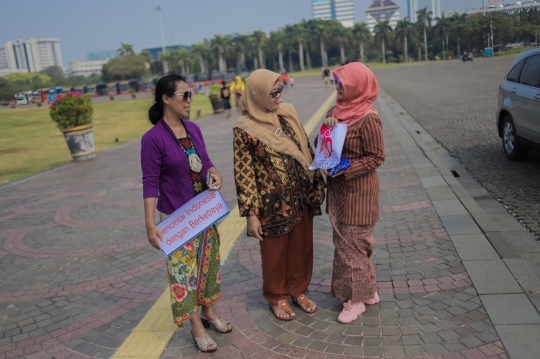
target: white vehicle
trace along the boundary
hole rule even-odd
[[[24,105],[28,104],[28,100],[26,96],[23,94],[19,94],[15,95],[16,100],[16,104],[19,105]]]

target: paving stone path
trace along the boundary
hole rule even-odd
[[[314,275],[309,290],[320,309],[310,316],[293,306],[298,317],[290,322],[276,320],[262,297],[259,246],[252,238],[240,237],[224,262],[222,271],[223,297],[217,307],[218,313],[233,324],[234,332],[224,335],[209,331],[221,347],[215,354],[200,354],[189,333],[189,324],[175,332],[161,358],[381,358],[509,358],[485,307],[442,219],[444,210],[433,205],[435,181],[418,174],[431,172],[423,153],[415,156],[425,162],[411,162],[411,153],[420,149],[403,146],[403,131],[389,115],[387,105],[382,98],[377,105],[383,120],[387,159],[381,170],[381,218],[376,227],[377,246],[374,261],[377,269],[381,302],[369,308],[360,318],[349,326],[335,322],[342,304],[329,295],[333,254],[331,227],[325,215],[315,220],[315,248]],[[2,281],[0,292],[0,358],[110,358],[167,286],[163,256],[147,245],[143,221],[138,140],[99,155],[94,161],[67,165],[0,188],[0,274]],[[229,205],[234,206],[236,201],[232,173],[231,122],[218,115],[199,121],[213,161],[227,180],[222,192]],[[294,103],[302,119],[307,120],[329,95],[331,90],[322,88],[319,78],[298,78],[295,88],[285,93],[286,99]]]

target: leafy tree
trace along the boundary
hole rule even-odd
[[[263,59],[262,45],[266,42],[267,38],[267,34],[260,30],[255,30],[257,31],[254,31],[252,35],[251,35],[255,44],[256,44],[258,55],[259,64],[259,68],[265,68],[265,65]]]
[[[50,66],[41,70],[40,73],[48,76],[51,78],[62,78],[64,77],[64,73],[61,67],[57,66]]]
[[[135,53],[132,45],[131,44],[123,43],[121,41],[121,47],[117,50],[118,56],[122,57],[125,56],[135,55]]]
[[[141,56],[135,55],[126,55],[117,57],[111,60],[103,66],[102,71],[102,76],[105,81],[118,80],[129,78],[139,78],[143,76],[147,71],[145,60]]]
[[[407,16],[403,20],[399,20],[395,29],[396,37],[398,38],[402,38],[403,40],[403,45],[404,61],[408,63],[408,36],[411,31],[412,25],[411,21],[410,23]]]
[[[438,32],[442,40],[443,56],[444,59],[446,59],[446,53],[448,49],[448,33],[450,28],[452,24],[452,20],[450,17],[446,17],[444,12],[443,10],[441,17],[436,17],[435,20],[437,23],[435,27],[437,32]],[[446,51],[445,48],[445,43],[446,45]]]
[[[208,51],[208,50],[207,46],[203,43],[199,42],[200,43],[194,44],[191,47],[191,51],[193,54],[199,61],[200,72],[206,72],[205,66],[204,63],[204,59]]]

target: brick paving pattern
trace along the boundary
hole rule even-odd
[[[507,358],[506,353],[458,255],[413,168],[382,113],[388,158],[381,170],[381,218],[374,232],[378,242],[374,259],[378,275],[381,302],[368,308],[361,318],[347,326],[335,322],[342,305],[329,295],[333,253],[330,225],[326,216],[316,218],[314,274],[309,294],[319,305],[316,314],[308,315],[293,305],[297,318],[289,322],[277,320],[262,297],[259,247],[253,239],[241,236],[231,251],[222,269],[223,297],[217,307],[218,313],[234,325],[234,332],[225,335],[209,330],[221,349],[211,355],[199,353],[189,332],[189,325],[175,333],[161,358],[379,358]],[[138,140],[99,155],[95,161],[68,165],[0,188],[0,274],[3,278],[0,293],[0,358],[110,358],[166,287],[164,258],[146,243],[142,207]],[[236,201],[232,173],[231,122],[215,115],[200,122],[211,157],[226,179],[222,194],[232,207]],[[320,79],[298,79],[294,90],[284,93],[296,106],[301,118],[306,120],[332,90],[321,88]]]
[[[487,59],[477,58],[474,62],[448,61],[429,64],[425,66],[412,66],[374,71],[382,87],[418,122],[441,144],[466,167],[481,184],[521,223],[533,232],[537,238],[540,234],[540,151],[531,151],[527,159],[521,162],[512,162],[506,159],[496,127],[496,117],[498,88],[502,79],[506,74],[515,56]]]

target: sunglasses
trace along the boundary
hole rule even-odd
[[[343,85],[342,83],[337,76],[333,78],[335,79],[334,80],[337,85],[338,85],[339,89],[343,89]]]
[[[183,93],[174,93],[173,96],[183,96],[183,100],[186,101],[192,98],[192,93],[191,91],[187,91]]]
[[[273,99],[274,98],[279,94],[282,93],[283,89],[283,86],[282,85],[278,85],[280,86],[275,90],[270,93],[270,95]]]

